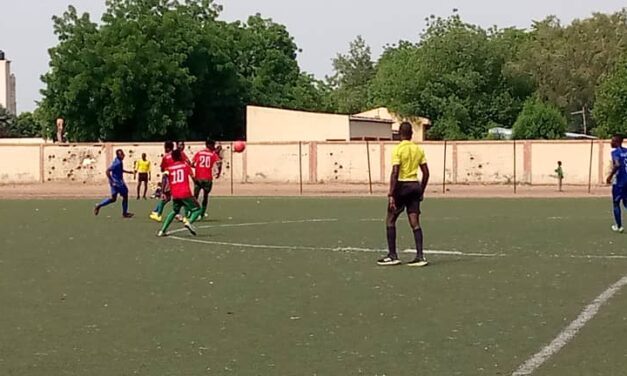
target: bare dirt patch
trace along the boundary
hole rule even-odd
[[[589,194],[586,186],[564,186],[564,192],[558,192],[556,186],[518,186],[515,194],[513,185],[447,185],[444,191],[442,185],[431,185],[428,189],[427,197],[482,198],[540,198],[579,197],[604,197],[610,195],[610,186],[594,186]],[[109,187],[105,184],[79,184],[55,183],[19,185],[0,185],[0,199],[35,199],[76,198],[100,198],[109,194]],[[299,184],[233,184],[232,189],[229,181],[217,181],[214,186],[213,196],[301,196]],[[355,196],[371,196],[369,185],[365,184],[320,184],[310,185],[303,185],[302,196],[346,197]],[[387,191],[387,186],[382,184],[376,184],[372,186],[373,196],[384,196]],[[132,198],[135,191],[135,182],[128,182]]]

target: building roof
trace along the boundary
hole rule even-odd
[[[390,119],[385,119],[367,116],[351,115],[350,117],[349,115],[349,120],[353,121],[359,121],[376,122],[390,125],[394,123],[394,121]]]

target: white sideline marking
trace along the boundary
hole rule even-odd
[[[278,245],[253,244],[245,243],[223,242],[206,240],[191,238],[186,238],[175,236],[169,236],[173,239],[195,243],[214,245],[230,246],[235,247],[262,249],[298,250],[326,251],[343,252],[356,252],[379,253],[385,252],[388,250],[378,249],[361,248],[351,247],[320,247],[300,246]],[[467,253],[456,251],[432,250],[425,250],[424,254],[451,255],[456,256],[479,257],[497,257],[497,254],[473,253]],[[405,253],[415,253],[416,249],[408,249],[401,252]]]
[[[575,337],[580,329],[584,327],[588,321],[595,317],[601,307],[606,303],[620,290],[627,284],[627,274],[594,299],[579,315],[576,319],[569,324],[554,340],[520,366],[511,376],[517,376],[530,375],[551,357],[557,353]]]

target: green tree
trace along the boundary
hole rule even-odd
[[[627,9],[611,14],[596,13],[590,18],[573,21],[571,25],[563,26],[556,17],[549,17],[542,21],[534,23],[528,39],[513,66],[521,73],[531,76],[537,85],[537,93],[542,99],[553,103],[561,109],[568,112],[593,107],[595,102],[595,92],[598,85],[607,73],[611,71],[619,59],[627,50]]]
[[[370,48],[362,37],[358,36],[350,45],[348,54],[338,54],[333,62],[334,75],[328,79],[329,85],[332,89],[331,102],[336,112],[352,114],[362,112],[369,109],[370,105],[370,96],[369,92],[370,84],[376,72],[374,62],[372,61]]]
[[[597,93],[597,98],[593,113],[594,118],[598,126],[594,132],[600,137],[609,137],[616,133],[627,134],[627,59],[625,62],[617,65],[616,69],[602,82]]]
[[[67,133],[70,140],[157,140],[167,138],[203,138],[208,135],[218,138],[234,138],[242,135],[244,126],[244,106],[248,103],[263,105],[309,109],[323,102],[317,97],[323,93],[310,77],[301,72],[296,61],[297,47],[285,27],[257,15],[249,18],[246,23],[227,23],[216,19],[221,9],[210,0],[109,0],[100,25],[93,23],[87,14],[79,15],[72,6],[60,17],[54,17],[55,31],[60,43],[50,51],[50,70],[43,78],[44,84],[42,110],[47,123],[62,115],[67,121]]]
[[[35,113],[27,112],[23,112],[19,115],[17,117],[11,114],[4,108],[0,105],[0,137],[21,138],[44,137],[45,135],[44,128],[42,120],[38,116],[38,112],[36,109]]]
[[[16,119],[16,131],[19,137],[42,137],[44,133],[43,128],[41,121],[37,118],[35,114],[30,112],[22,112]]]
[[[79,17],[72,6],[62,17],[55,17],[55,30],[61,43],[51,50],[51,70],[43,79],[45,83],[43,106],[49,111],[51,121],[56,116],[63,116],[68,123],[67,133],[70,140],[132,140],[151,139],[183,133],[192,107],[190,87],[194,79],[183,64],[188,53],[193,36],[190,23],[183,12],[179,13],[166,1],[153,0],[139,1],[110,0],[102,20],[104,24],[98,29],[86,13]]]
[[[4,107],[0,105],[0,138],[6,138],[15,137],[15,125],[16,121],[15,116],[8,112]]]
[[[475,25],[464,23],[457,14],[445,19],[432,18],[419,44],[403,42],[386,50],[378,64],[378,70],[372,85],[372,90],[376,105],[385,105],[403,116],[425,116],[432,119],[434,126],[429,133],[429,138],[470,139],[485,137],[488,126],[512,126],[524,101],[533,91],[530,81],[507,69],[507,64],[525,38],[522,31],[514,29],[495,29],[485,30]]]
[[[525,102],[524,106],[513,127],[513,134],[515,139],[559,139],[564,137],[566,126],[566,119],[560,111],[555,106],[546,103],[536,98],[531,98]]]

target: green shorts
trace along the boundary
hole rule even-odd
[[[201,206],[198,203],[195,198],[187,198],[183,199],[173,199],[173,208],[174,212],[178,214],[182,208],[186,208],[188,210],[186,211],[191,211],[195,210]]]
[[[208,195],[210,193],[212,189],[213,181],[209,180],[196,180],[194,186],[194,193],[197,197],[201,190],[205,191]]]

